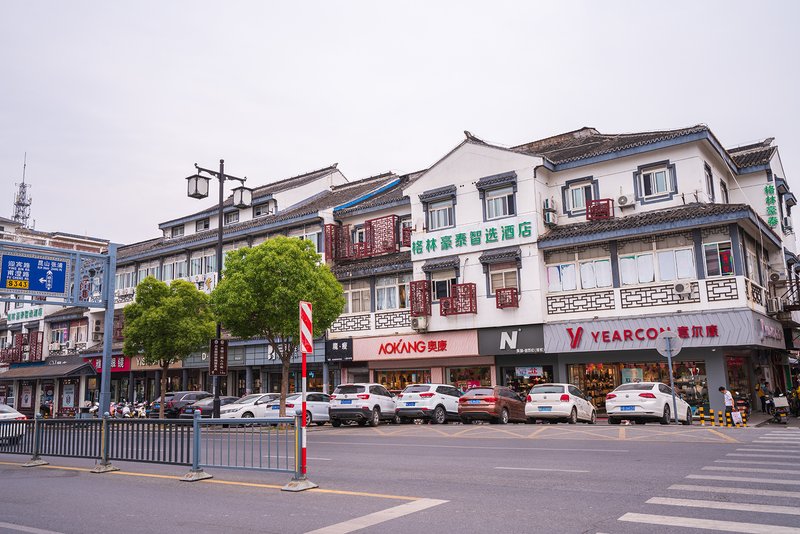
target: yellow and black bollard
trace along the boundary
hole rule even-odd
[[[705,422],[704,409],[701,405],[698,409],[699,416],[700,418],[701,426],[705,426]]]
[[[747,427],[747,412],[743,411],[742,413],[741,411],[742,419],[742,425],[743,427]]]
[[[716,426],[716,414],[714,410],[713,409],[709,409],[709,413],[710,423],[712,427]]]

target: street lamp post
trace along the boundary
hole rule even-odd
[[[217,285],[222,280],[223,229],[224,223],[224,183],[226,179],[238,181],[241,185],[233,190],[233,203],[236,208],[243,208],[249,206],[252,200],[252,190],[244,186],[246,178],[238,178],[224,173],[224,160],[220,159],[218,172],[200,167],[195,163],[197,174],[187,177],[188,185],[187,195],[192,198],[201,199],[208,196],[210,178],[201,175],[202,172],[218,179],[219,185],[218,208],[218,226],[216,250]],[[213,375],[213,410],[212,417],[219,418],[220,414],[219,383],[219,375]],[[216,339],[221,340],[221,324],[217,321],[216,328]]]

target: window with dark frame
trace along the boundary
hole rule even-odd
[[[725,203],[729,203],[729,196],[728,189],[724,181],[720,181],[721,200]]]
[[[229,212],[224,214],[224,225],[228,225],[236,223],[239,221],[239,214],[238,210],[236,211]]]
[[[713,203],[715,199],[714,183],[712,171],[709,165],[705,164],[704,167],[705,179],[706,185],[706,189],[709,200]]]
[[[184,235],[184,225],[176,225],[178,226],[173,226],[171,229],[170,234],[172,238],[180,237]]]
[[[210,220],[209,218],[206,218],[196,221],[196,232],[198,232],[206,230],[210,228]]]
[[[510,216],[516,214],[515,205],[515,195],[513,186],[509,186],[497,189],[485,191],[485,209],[486,219],[489,220]]]
[[[717,276],[725,276],[734,274],[734,269],[731,241],[708,244],[704,244],[704,252],[706,267],[706,273],[708,277]]]

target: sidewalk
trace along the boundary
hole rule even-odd
[[[753,427],[762,427],[769,426],[779,428],[785,427],[800,428],[800,418],[789,415],[788,422],[786,425],[774,423],[770,423],[772,418],[770,415],[757,411],[752,411],[748,422],[748,426]]]

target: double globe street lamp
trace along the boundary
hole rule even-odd
[[[217,284],[222,280],[223,229],[224,225],[224,181],[229,180],[237,180],[241,185],[233,189],[233,207],[238,208],[246,208],[252,204],[252,189],[244,186],[246,179],[224,174],[224,160],[220,159],[218,172],[200,167],[195,163],[194,165],[197,171],[194,175],[187,177],[188,187],[187,195],[192,198],[201,199],[208,197],[211,177],[217,178],[219,182],[218,227],[216,251]],[[220,414],[219,383],[219,373],[213,375],[213,410],[212,417],[219,418]],[[215,348],[221,347],[221,324],[217,321],[216,330]],[[227,373],[227,360],[222,367]],[[217,371],[211,368],[210,371]]]

